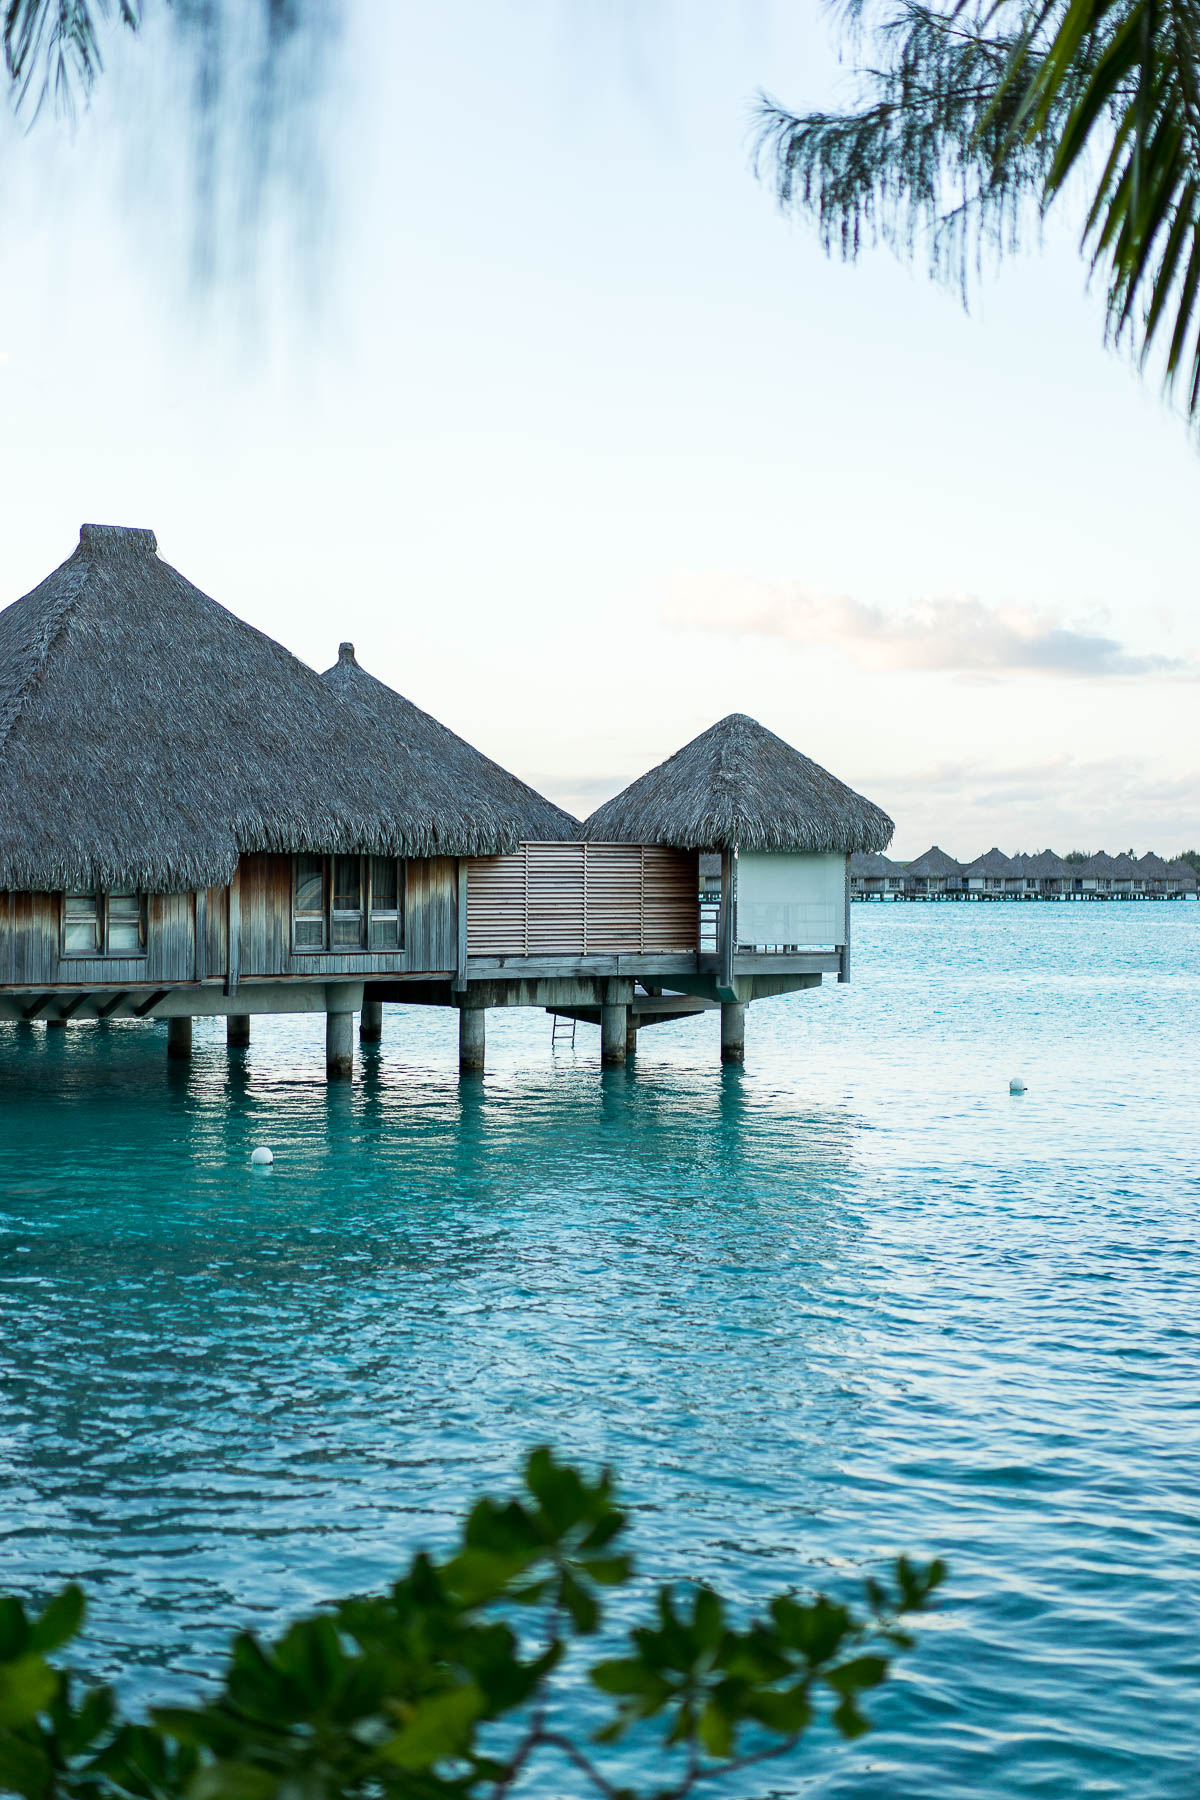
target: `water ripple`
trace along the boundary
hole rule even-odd
[[[199,1023],[191,1069],[167,1068],[160,1027],[0,1028],[0,1305],[5,1333],[0,1419],[5,1584],[38,1595],[69,1574],[93,1592],[88,1662],[142,1701],[190,1691],[236,1623],[271,1624],[336,1592],[378,1582],[419,1542],[437,1542],[469,1494],[508,1477],[519,1447],[540,1438],[622,1470],[644,1576],[710,1575],[747,1603],[783,1585],[840,1585],[901,1548],[949,1557],[952,1587],[918,1652],[875,1708],[880,1729],[852,1752],[817,1740],[798,1793],[865,1800],[936,1795],[1181,1797],[1196,1792],[1195,1647],[1200,1466],[1195,1414],[1200,1315],[1193,1045],[1200,1020],[1200,907],[858,907],[855,984],[754,1006],[746,1073],[718,1068],[713,1019],[643,1033],[636,1071],[600,1074],[594,1032],[553,1060],[543,1015],[491,1016],[488,1077],[458,1085],[452,1018],[395,1008],[353,1091],[322,1088],[320,1020],[257,1022],[251,1051],[229,1058],[219,1026]],[[250,1147],[272,1143],[274,1170],[250,1170]]]

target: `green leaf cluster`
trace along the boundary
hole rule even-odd
[[[966,281],[971,256],[990,243],[1001,255],[1026,245],[1044,215],[1070,191],[1083,201],[1082,249],[1105,288],[1109,338],[1129,341],[1142,363],[1160,346],[1166,382],[1181,394],[1189,417],[1200,418],[1200,0],[953,0],[943,7],[914,0],[883,0],[878,9],[852,0],[848,16],[860,50],[858,102],[846,111],[795,116],[773,101],[763,101],[759,166],[767,165],[782,205],[814,217],[826,248],[853,259],[867,241],[880,240],[908,254],[925,245],[933,272]]]
[[[555,1672],[601,1630],[607,1591],[631,1582],[634,1566],[621,1542],[627,1527],[607,1472],[593,1479],[539,1448],[528,1457],[521,1493],[502,1503],[484,1497],[470,1509],[453,1550],[441,1561],[421,1551],[387,1592],[344,1600],[266,1640],[247,1632],[235,1637],[218,1691],[195,1705],[157,1708],[147,1721],[126,1718],[109,1688],[82,1684],[57,1658],[84,1622],[84,1596],[69,1586],[34,1616],[15,1597],[0,1598],[0,1792],[38,1800],[499,1800],[540,1755],[564,1755],[606,1796],[627,1796],[603,1772],[596,1750],[549,1723]],[[944,1572],[940,1562],[920,1568],[901,1558],[888,1585],[869,1580],[859,1612],[823,1597],[777,1596],[760,1617],[738,1624],[727,1602],[708,1587],[658,1590],[652,1622],[633,1630],[623,1654],[594,1661],[589,1678],[613,1703],[613,1715],[594,1736],[601,1747],[639,1726],[658,1726],[673,1773],[658,1799],[686,1795],[695,1784],[794,1749],[825,1695],[836,1730],[849,1739],[869,1728],[860,1700],[886,1678],[891,1656],[912,1644],[899,1617],[925,1609]]]

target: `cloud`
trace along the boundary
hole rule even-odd
[[[1200,668],[1194,661],[1134,651],[1110,635],[1073,626],[1049,614],[1022,607],[991,607],[976,598],[932,598],[895,612],[847,597],[814,595],[791,583],[734,582],[710,578],[675,582],[663,614],[666,623],[737,635],[758,635],[811,646],[833,645],[864,669],[955,672],[988,675],[1020,673],[1075,678],[1139,677],[1168,674],[1197,678]]]
[[[919,854],[933,842],[966,861],[995,843],[1010,853],[1053,847],[1061,854],[1072,848],[1119,850],[1131,846],[1169,856],[1200,841],[1200,770],[1194,764],[1168,771],[1124,754],[1090,762],[1062,754],[1028,763],[949,759],[904,772],[882,767],[861,784],[897,820],[897,838],[889,853],[902,858]]]

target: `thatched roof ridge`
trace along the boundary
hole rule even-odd
[[[1110,879],[1117,871],[1116,859],[1102,850],[1093,854],[1077,871],[1083,878],[1099,878]]]
[[[1071,870],[1064,860],[1051,850],[1048,849],[1023,859],[1023,873],[1040,880],[1053,879],[1062,880],[1070,877]]]
[[[1112,859],[1112,873],[1114,877],[1123,880],[1135,878],[1138,872],[1138,863],[1126,853],[1120,853]]]
[[[1152,852],[1147,852],[1137,860],[1137,868],[1140,875],[1144,878],[1160,880],[1167,878],[1169,871],[1167,863],[1159,856]]]
[[[1020,872],[1017,863],[1000,851],[996,846],[978,857],[964,868],[963,874],[968,877],[990,876],[995,877],[1011,876]]]
[[[517,832],[474,817],[445,780],[435,784],[415,757],[399,779],[392,740],[372,735],[310,667],[202,593],[159,557],[150,531],[85,524],[75,552],[39,586],[0,613],[0,887],[46,891],[97,885],[175,891],[226,883],[243,851],[485,854],[515,848]]]
[[[323,673],[320,680],[358,713],[369,716],[397,745],[398,806],[405,807],[410,758],[424,767],[432,788],[453,794],[457,807],[464,810],[477,826],[514,851],[519,841],[559,841],[575,838],[578,821],[359,665],[352,642],[342,642],[337,663]]]
[[[884,850],[894,833],[893,821],[880,809],[750,717],[733,713],[708,729],[595,811],[580,828],[580,836],[595,841],[659,844],[685,849],[829,853]]]
[[[963,865],[946,853],[938,846],[934,845],[925,853],[907,865],[906,874],[923,878],[938,878],[960,876],[963,872]]]

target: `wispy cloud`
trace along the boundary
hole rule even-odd
[[[959,672],[987,675],[1019,673],[1082,678],[1136,677],[1167,674],[1197,678],[1200,668],[1195,661],[1137,651],[1101,631],[1080,628],[1050,614],[1023,607],[992,607],[975,598],[924,599],[901,610],[888,610],[848,597],[815,595],[794,584],[701,578],[674,582],[664,610],[665,623],[742,636],[751,635],[838,648],[863,669]]]
[[[1128,754],[1091,762],[1064,754],[1028,763],[990,763],[980,759],[951,759],[904,772],[882,767],[862,784],[898,821],[897,839],[890,855],[915,856],[935,841],[960,858],[971,858],[995,842],[1010,852],[1054,847],[1060,854],[1071,848],[1152,849],[1169,856],[1200,841],[1200,776],[1194,763],[1167,772]]]

